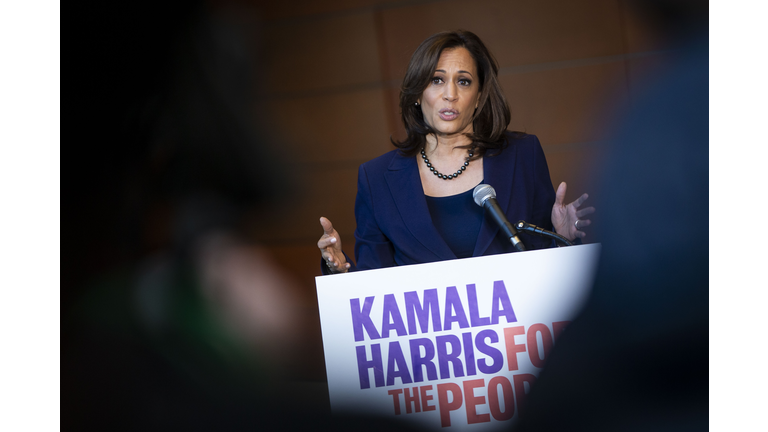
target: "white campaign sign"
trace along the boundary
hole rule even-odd
[[[487,431],[506,428],[517,419],[520,405],[542,367],[551,346],[565,326],[580,309],[591,289],[600,249],[599,243],[348,273],[316,278],[317,290],[331,406],[334,413],[362,413],[394,418],[428,429]]]

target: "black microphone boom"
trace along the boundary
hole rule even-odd
[[[476,204],[484,208],[494,221],[497,223],[504,234],[518,251],[526,251],[524,245],[518,236],[517,230],[507,219],[497,202],[495,190],[492,186],[485,184],[480,184],[473,190],[473,197]]]
[[[574,244],[566,238],[558,234],[544,229],[532,224],[527,223],[523,220],[517,221],[516,228],[519,230],[521,230],[545,237],[548,237],[559,241],[567,246],[571,246]]]

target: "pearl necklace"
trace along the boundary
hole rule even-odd
[[[421,151],[421,156],[423,160],[432,173],[438,177],[444,180],[451,180],[457,177],[465,171],[473,154],[474,146],[469,150],[468,156],[465,161],[463,165],[453,174],[449,175],[445,175],[437,171],[432,165],[426,155],[423,147]]]

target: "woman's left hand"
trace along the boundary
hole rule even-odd
[[[584,238],[586,234],[579,230],[590,225],[591,221],[588,219],[580,219],[595,212],[594,206],[578,210],[584,201],[588,198],[588,194],[585,193],[577,199],[569,204],[565,205],[564,202],[567,185],[563,181],[559,186],[556,193],[556,200],[552,209],[551,218],[552,223],[556,232],[571,241],[577,238]]]

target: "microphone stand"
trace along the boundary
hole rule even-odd
[[[515,225],[518,231],[524,231],[541,236],[551,238],[564,244],[568,246],[574,245],[568,240],[564,237],[558,234],[544,229],[532,224],[530,224],[520,219]]]

